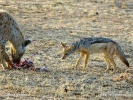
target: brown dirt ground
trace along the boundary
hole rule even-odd
[[[129,74],[133,74],[133,10],[133,4],[132,0],[20,0],[0,0],[0,8],[9,11],[14,17],[23,29],[23,33],[26,39],[31,39],[32,43],[27,49],[26,53],[23,58],[29,57],[34,63],[38,67],[46,67],[51,72],[36,72],[24,70],[13,70],[4,72],[0,71],[0,100],[4,99],[17,100],[23,99],[28,100],[32,99],[39,100],[43,99],[50,100],[106,100],[115,100],[113,99],[122,100],[129,100],[133,99],[133,78]],[[115,60],[117,64],[118,68],[117,72],[114,74],[110,74],[111,70],[107,73],[101,72],[106,68],[105,63],[102,58],[100,54],[95,54],[91,55],[86,70],[84,71],[80,69],[81,65],[78,69],[72,70],[72,69],[80,53],[75,53],[71,55],[65,60],[61,60],[61,51],[62,49],[60,43],[61,41],[69,44],[83,37],[93,37],[98,36],[107,37],[112,39],[118,42],[121,46],[126,55],[131,67],[128,71],[129,75],[130,77],[124,75],[122,80],[117,81],[117,76],[126,71],[127,73],[127,69],[123,63],[117,58]],[[113,81],[115,77],[116,81]]]

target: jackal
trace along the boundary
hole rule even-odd
[[[88,60],[90,54],[93,53],[102,53],[103,57],[106,62],[107,67],[105,71],[106,72],[110,69],[111,65],[110,63],[112,63],[114,67],[113,74],[116,70],[116,68],[117,68],[115,63],[114,60],[113,56],[116,55],[117,55],[124,64],[128,67],[129,67],[129,64],[125,56],[125,55],[120,46],[118,43],[108,38],[99,37],[96,37],[92,38],[86,38],[80,39],[80,40],[73,43],[71,44],[73,45],[67,46],[63,43],[61,41],[61,44],[63,48],[62,59],[65,59],[67,56],[76,51],[80,52],[80,58],[78,59],[74,68],[77,68],[78,65],[84,56],[85,56],[84,65],[83,69],[84,68],[85,69],[87,64],[87,60]]]

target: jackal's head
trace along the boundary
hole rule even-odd
[[[65,46],[67,45],[61,42],[62,48],[63,46],[62,59],[64,59],[72,53],[72,48],[74,47],[70,46]]]
[[[21,58],[24,54],[25,52],[26,46],[30,44],[32,42],[29,40],[25,40],[25,41],[21,43],[21,44],[16,46],[16,47],[12,45],[10,45],[11,52],[13,63],[19,63],[21,59]]]

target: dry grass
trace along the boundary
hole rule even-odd
[[[125,78],[120,81],[114,81],[111,79],[115,78],[125,72],[127,68],[125,66],[121,61],[116,58],[116,62],[118,66],[118,70],[114,75],[110,74],[111,70],[107,73],[102,72],[105,68],[105,63],[99,54],[95,54],[91,55],[88,65],[87,70],[83,71],[78,68],[77,70],[70,69],[74,66],[76,59],[80,56],[76,53],[65,60],[61,60],[61,49],[60,42],[62,41],[68,43],[68,44],[77,40],[82,37],[97,36],[102,36],[111,38],[119,43],[126,54],[131,67],[133,67],[133,5],[132,0],[68,0],[9,0],[0,0],[0,8],[4,9],[8,11],[13,15],[20,25],[26,38],[30,38],[32,40],[32,44],[28,48],[23,58],[30,57],[31,59],[37,67],[47,67],[51,72],[42,73],[24,70],[18,70],[8,71],[4,72],[0,71],[0,99],[14,99],[12,100],[28,99],[26,100],[32,99],[39,100],[37,99],[60,100],[75,100],[73,99],[82,100],[87,100],[91,99],[100,100],[104,100],[106,97],[109,100],[119,99],[122,100],[129,100],[133,99],[133,88],[132,77],[129,81]],[[133,74],[131,69],[131,71],[127,73]]]

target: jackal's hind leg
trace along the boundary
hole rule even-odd
[[[108,57],[109,61],[113,64],[114,68],[112,73],[115,73],[117,68],[115,63],[114,60],[113,55],[109,54],[111,55],[108,55]]]
[[[77,67],[84,56],[85,54],[84,53],[80,53],[80,57],[78,59],[74,68],[78,68]]]
[[[108,59],[106,54],[103,54],[104,59],[106,63],[107,68],[106,68],[104,72],[107,72],[110,68],[111,67],[109,59]]]
[[[89,53],[87,53],[85,57],[84,64],[83,70],[84,69],[86,68],[89,56]]]

